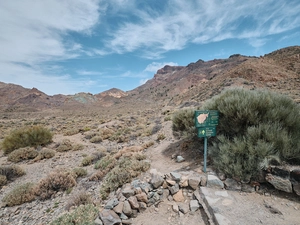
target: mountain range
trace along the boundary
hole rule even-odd
[[[184,66],[171,66],[167,65],[157,71],[153,78],[149,80],[144,84],[130,91],[125,92],[115,88],[94,95],[89,93],[78,93],[74,95],[62,95],[62,94],[50,96],[35,88],[28,89],[18,85],[0,82],[0,111],[5,112],[26,112],[39,111],[51,109],[101,108],[107,108],[114,106],[131,105],[132,107],[170,106],[182,107],[192,105],[197,105],[206,100],[219,93],[226,88],[236,86],[240,86],[250,89],[264,88],[279,92],[287,95],[300,104],[300,46],[292,46],[286,48],[280,49],[260,57],[247,56],[235,54],[226,59],[216,59],[208,61],[199,60]]]

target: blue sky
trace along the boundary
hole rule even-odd
[[[250,1],[234,0],[105,0],[0,0],[0,82],[19,84],[27,88],[35,87],[49,95],[60,94],[74,94],[80,92],[99,93],[114,87],[127,91],[135,88],[153,77],[157,70],[167,64],[185,66],[200,59],[207,61],[212,59],[225,58],[237,53],[252,56],[259,56],[284,47],[300,44],[300,0],[254,0]]]

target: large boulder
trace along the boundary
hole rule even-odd
[[[117,225],[121,224],[121,220],[117,214],[112,210],[105,209],[101,212],[100,213],[100,218],[102,221],[104,225]]]
[[[207,187],[212,188],[222,188],[220,189],[224,188],[224,184],[223,183],[217,176],[213,175],[208,175],[207,178]]]
[[[271,174],[267,174],[266,176],[266,180],[270,183],[277,189],[285,192],[292,193],[293,189],[292,190],[292,185],[289,179],[285,179],[278,176],[273,175]]]

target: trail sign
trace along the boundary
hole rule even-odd
[[[197,110],[199,111],[195,111],[194,115],[195,121],[195,125],[197,128],[200,127],[208,127],[217,126],[218,124],[219,116],[219,112],[216,110]]]
[[[216,136],[216,127],[218,124],[219,116],[219,112],[216,110],[198,110],[200,111],[195,111],[194,115],[195,125],[196,129],[197,127],[197,136],[199,137],[203,137],[204,139],[204,172],[206,172],[207,150],[207,137]]]
[[[216,136],[216,127],[214,126],[210,127],[201,127],[197,128],[197,131],[198,137],[207,137]]]

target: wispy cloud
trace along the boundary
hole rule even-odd
[[[81,53],[83,46],[68,38],[68,32],[78,32],[90,35],[93,27],[99,22],[100,0],[88,0],[84,1],[78,0],[45,0],[41,1],[29,0],[23,0],[21,1],[0,1],[0,47],[1,51],[0,58],[0,63],[1,67],[0,74],[1,80],[10,82],[21,83],[29,87],[35,86],[42,87],[50,93],[54,94],[63,90],[67,93],[74,91],[76,86],[78,88],[81,84],[64,73],[57,74],[49,73],[48,63],[57,61],[65,60],[78,57]]]
[[[106,43],[107,48],[111,49],[115,52],[120,54],[128,52],[132,52],[142,48],[144,57],[149,58],[161,57],[162,54],[171,50],[179,50],[184,48],[190,42],[200,44],[219,41],[232,38],[245,39],[249,39],[249,43],[258,46],[262,45],[264,38],[270,35],[285,32],[300,26],[300,6],[299,1],[293,0],[286,2],[285,0],[247,1],[241,1],[237,0],[225,1],[210,0],[202,1],[188,1],[174,0],[168,2],[160,12],[153,12],[151,8],[141,9],[136,6],[131,8],[131,13],[137,17],[137,21],[133,22],[124,21],[119,23],[118,29],[111,33],[111,40]],[[260,43],[256,42],[260,39]]]
[[[83,70],[79,70],[77,71],[76,71],[78,75],[88,76],[95,75],[101,75],[102,73],[98,71]]]
[[[147,67],[143,70],[146,72],[152,72],[156,73],[157,71],[158,70],[162,68],[166,65],[173,66],[178,66],[178,64],[173,62],[152,62],[151,64],[147,65]]]

